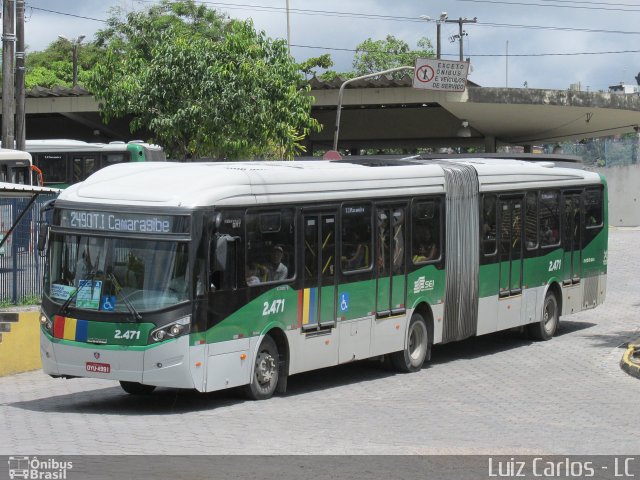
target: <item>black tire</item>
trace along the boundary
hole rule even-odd
[[[253,375],[249,384],[245,386],[245,393],[250,399],[257,400],[264,400],[270,398],[274,393],[278,384],[279,374],[279,355],[277,346],[272,337],[267,335],[263,339],[258,350],[254,367]]]
[[[556,333],[558,329],[560,321],[559,318],[559,308],[557,298],[553,292],[549,291],[546,296],[543,304],[542,317],[539,322],[532,323],[527,326],[528,332],[532,339],[545,341],[551,339]]]
[[[425,320],[419,313],[413,313],[407,333],[406,346],[404,350],[390,354],[391,363],[394,369],[400,372],[407,373],[420,371],[427,357],[429,345],[428,331]]]
[[[136,382],[120,381],[120,384],[123,390],[128,393],[134,395],[146,395],[151,394],[155,390],[156,386],[151,385],[147,385]]]

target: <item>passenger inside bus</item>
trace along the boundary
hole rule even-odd
[[[261,283],[259,275],[260,274],[260,270],[259,266],[255,263],[251,263],[246,269],[246,284],[249,286],[256,285]]]
[[[284,252],[282,247],[278,245],[274,245],[271,249],[269,256],[269,259],[266,265],[255,265],[259,271],[259,279],[262,281],[267,282],[284,280],[288,278],[288,268],[282,262]]]
[[[419,243],[416,251],[413,256],[413,263],[420,263],[432,260],[437,258],[437,247],[430,230],[425,231],[423,242]]]
[[[361,269],[365,267],[367,262],[367,246],[362,242],[358,242],[351,250],[348,258],[343,259],[344,261],[344,266],[345,270],[356,270]]]

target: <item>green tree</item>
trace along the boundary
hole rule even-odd
[[[153,141],[162,144],[171,158],[199,157],[232,158],[262,157],[267,158],[289,158],[304,150],[300,142],[309,131],[319,129],[319,124],[309,115],[313,99],[307,95],[308,87],[300,88],[303,78],[297,65],[288,54],[285,42],[271,40],[262,32],[256,32],[251,22],[231,20],[215,11],[189,0],[174,2],[164,0],[144,11],[129,13],[123,18],[121,11],[113,10],[106,29],[97,34],[97,44],[106,46],[106,54],[100,59],[87,84],[100,103],[101,113],[105,121],[130,114],[133,118],[130,125],[133,131],[143,128],[151,132]]]
[[[429,39],[424,37],[419,40],[417,46],[418,50],[412,50],[406,42],[397,38],[392,35],[387,35],[386,39],[382,40],[373,40],[369,38],[357,46],[353,62],[354,71],[356,76],[364,75],[402,66],[414,66],[416,58],[424,58],[434,56],[433,48]],[[400,78],[406,74],[406,72],[394,72],[394,77]]]
[[[335,64],[331,58],[330,54],[324,54],[318,57],[312,57],[301,63],[299,65],[300,70],[305,74],[305,78],[308,78],[308,75],[316,76],[316,72],[313,68],[319,68],[328,69]]]
[[[357,46],[353,62],[353,70],[348,72],[339,72],[332,70],[327,70],[317,77],[324,81],[332,81],[337,78],[344,80],[401,66],[414,66],[416,58],[426,58],[435,56],[430,40],[425,37],[421,38],[417,44],[418,49],[412,50],[406,42],[388,34],[384,40],[373,40],[369,38]],[[397,79],[401,78],[408,73],[401,71],[393,73],[393,77]]]
[[[71,87],[73,75],[72,48],[70,42],[59,39],[53,42],[43,51],[28,52],[25,59],[26,68],[25,85],[27,89],[38,86],[48,88],[59,86]],[[95,65],[98,58],[103,54],[103,50],[93,43],[89,43],[78,46],[78,85],[84,85],[90,72]]]

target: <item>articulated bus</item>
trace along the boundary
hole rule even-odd
[[[66,189],[55,202],[48,238],[48,256],[41,316],[41,350],[44,372],[54,377],[90,377],[118,380],[127,393],[149,393],[157,386],[195,389],[204,392],[242,386],[251,398],[264,399],[285,390],[289,375],[373,357],[402,372],[417,372],[430,357],[432,346],[507,329],[523,329],[536,339],[547,340],[556,333],[561,316],[598,306],[605,298],[607,259],[607,197],[605,180],[600,175],[575,168],[559,168],[551,162],[534,163],[502,159],[428,160],[413,158],[385,162],[339,161],[120,164],[99,171],[84,182]]]
[[[26,150],[32,155],[34,165],[43,172],[45,185],[58,188],[66,188],[68,185],[82,181],[98,170],[110,165],[126,162],[165,161],[166,157],[161,147],[140,141],[99,143],[90,143],[74,140],[26,140]]]

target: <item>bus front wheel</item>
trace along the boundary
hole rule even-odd
[[[548,340],[552,338],[557,331],[559,324],[559,309],[558,302],[554,293],[552,292],[547,292],[544,302],[541,321],[534,323],[528,325],[528,330],[531,337],[537,340]]]
[[[262,400],[270,398],[275,392],[279,377],[279,355],[276,343],[271,336],[266,335],[263,339],[260,345],[256,358],[253,375],[249,384],[245,386],[245,392],[250,399],[257,400]]]
[[[419,313],[414,313],[411,318],[407,334],[406,345],[405,349],[391,354],[391,363],[395,369],[401,372],[406,373],[419,371],[422,367],[426,359],[428,351],[428,332],[425,320]]]
[[[156,387],[152,385],[147,385],[136,382],[120,381],[120,384],[123,390],[128,393],[134,395],[146,395],[152,393]]]

